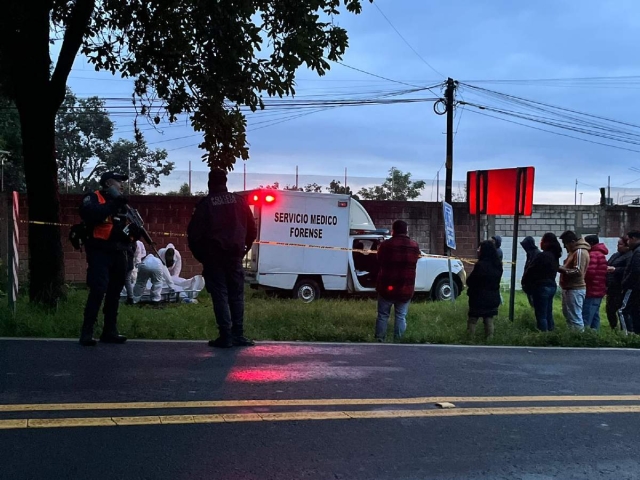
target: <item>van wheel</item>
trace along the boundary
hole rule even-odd
[[[318,283],[313,280],[308,280],[299,280],[295,285],[293,293],[295,298],[301,300],[305,303],[310,303],[319,298],[321,292]]]
[[[441,301],[450,300],[452,292],[448,277],[440,279],[436,281],[432,290],[432,297],[434,300]],[[459,289],[454,279],[455,298],[459,297]]]

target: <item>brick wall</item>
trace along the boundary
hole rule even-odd
[[[559,235],[566,230],[574,230],[579,234],[604,233],[600,228],[600,217],[606,215],[600,206],[541,205],[535,205],[531,216],[519,218],[519,235],[540,237],[547,232],[553,232]],[[494,233],[503,236],[513,236],[513,216],[496,216],[490,220]]]
[[[417,241],[422,249],[429,253],[442,254],[444,250],[444,224],[441,204],[433,202],[407,202],[385,201],[362,201],[363,205],[378,228],[386,228],[391,229],[392,223],[396,220],[403,220],[407,222],[410,236]],[[455,254],[462,257],[475,257],[476,247],[476,217],[469,215],[466,203],[453,203],[457,250]],[[481,217],[481,228],[486,230],[486,218]]]
[[[131,205],[137,208],[145,222],[145,226],[157,243],[158,249],[169,243],[173,243],[182,256],[183,263],[182,276],[187,278],[201,273],[201,267],[193,258],[188,250],[186,238],[179,235],[184,235],[194,207],[198,199],[194,197],[131,196],[130,201]],[[69,226],[79,222],[78,207],[82,199],[82,195],[61,195],[61,230],[62,242],[65,258],[65,276],[67,281],[71,283],[84,283],[86,275],[86,262],[84,254],[74,250],[68,240]],[[27,258],[28,232],[27,225],[22,222],[20,233],[20,263],[22,280],[24,280],[28,269]],[[28,219],[28,209],[26,203],[26,196],[21,196],[20,215],[23,220]],[[33,225],[32,230],[36,232],[41,228],[49,228],[45,226]],[[165,236],[159,234],[165,232],[174,234]]]
[[[614,238],[633,228],[640,228],[640,208],[617,206],[604,209],[598,206],[534,205],[533,215],[520,221],[519,238],[530,235],[538,239],[548,230],[559,234],[568,229],[575,229],[579,234],[598,233],[601,237]],[[159,247],[172,242],[180,252],[183,259],[183,276],[189,277],[200,273],[200,265],[190,256],[184,235],[194,206],[198,199],[190,197],[135,196],[130,201],[139,211]],[[433,202],[362,201],[377,227],[390,229],[394,220],[401,219],[408,223],[411,237],[418,241],[422,249],[430,253],[439,254],[443,252],[444,229],[441,205]],[[64,225],[61,230],[65,259],[67,282],[82,283],[85,279],[86,266],[84,254],[74,251],[67,239],[70,225],[79,222],[78,207],[82,197],[78,195],[61,195],[61,221]],[[476,243],[475,217],[468,215],[466,203],[455,203],[453,207],[456,226],[457,256],[466,257],[475,257]],[[481,226],[483,238],[497,233],[505,238],[505,259],[509,258],[513,223],[513,217],[483,217]],[[21,278],[25,280],[28,267],[27,258],[28,233],[26,223],[22,223],[20,229],[20,256]],[[6,216],[0,207],[0,236],[6,240]],[[21,196],[20,214],[23,221],[29,217],[25,197]],[[0,245],[3,262],[6,252],[3,240]],[[33,225],[33,231],[48,227]],[[158,232],[172,232],[172,235],[162,236]]]

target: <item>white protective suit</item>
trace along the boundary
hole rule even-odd
[[[150,254],[145,257],[142,262],[137,265],[138,269],[137,279],[133,291],[133,295],[134,303],[138,303],[143,295],[148,282],[151,282],[150,293],[150,299],[154,302],[160,302],[163,286],[167,287],[172,291],[179,292],[180,297],[183,302],[188,303],[192,300],[188,298],[181,287],[175,285],[167,268],[158,257]]]
[[[171,267],[167,267],[173,282],[177,286],[185,290],[194,290],[198,284],[198,276],[187,279],[181,278],[180,275],[182,268],[182,260],[179,252],[171,242],[164,248],[160,249],[158,253],[163,262],[166,264],[166,253],[169,248],[174,249],[174,263]]]
[[[142,260],[146,255],[146,250],[144,244],[140,241],[136,241],[136,248],[133,261],[133,269],[127,272],[125,283],[125,288],[122,295],[125,291],[128,298],[133,298],[133,287],[136,282],[138,269],[137,270],[137,265],[142,262]]]

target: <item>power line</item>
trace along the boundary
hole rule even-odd
[[[436,69],[419,53],[414,48],[406,39],[394,25],[387,16],[382,10],[379,6],[377,2],[372,3],[375,7],[387,22],[404,42],[413,52],[417,57],[421,59],[423,63],[424,63],[432,70],[437,74],[444,78],[447,76],[443,74]]]
[[[640,125],[633,124],[604,117],[561,107],[554,106],[546,103],[530,100],[520,97],[495,91],[471,85],[465,83],[464,85],[473,89],[480,90],[522,102],[527,102],[532,104],[539,105],[559,110],[594,118],[637,128],[640,128]]]
[[[401,84],[406,86],[410,86],[416,88],[434,88],[437,86],[441,86],[442,84],[437,85],[432,87],[426,87],[405,82],[393,79],[376,74],[366,71],[356,67],[351,66],[340,61],[334,61],[336,63],[352,70],[357,71],[361,73],[381,79],[395,83]]]
[[[609,147],[632,152],[640,153],[640,150],[637,150],[619,146],[590,140],[587,139],[549,130],[515,121],[473,110],[467,110],[471,113],[480,115],[492,118],[506,122],[522,126],[536,130],[582,141],[603,146]]]

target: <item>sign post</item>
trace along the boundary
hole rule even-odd
[[[451,302],[455,301],[456,294],[453,279],[451,264],[451,251],[456,249],[455,231],[452,205],[446,202],[443,202],[443,213],[447,251],[448,270],[449,278],[449,284],[451,291]]]

